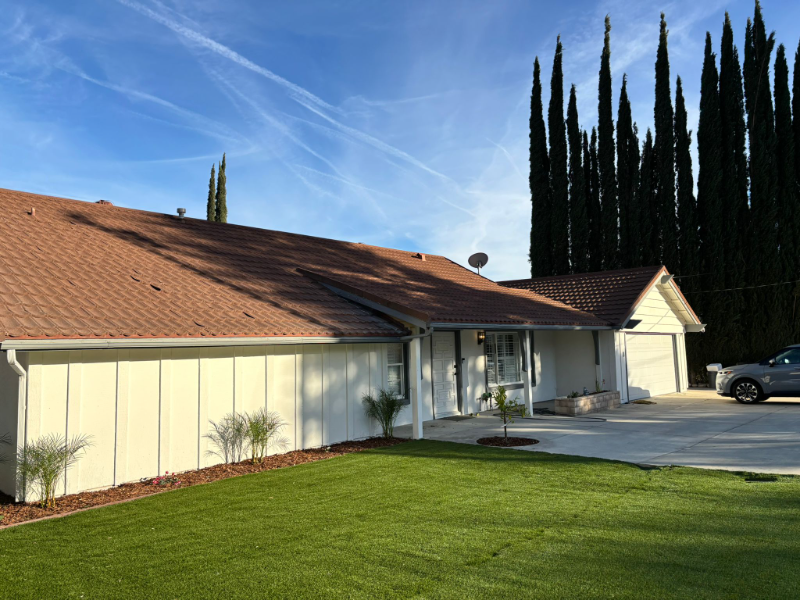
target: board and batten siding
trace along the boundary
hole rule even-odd
[[[103,488],[171,472],[180,472],[217,464],[222,459],[209,453],[212,447],[206,436],[210,420],[217,421],[231,412],[248,412],[262,407],[279,413],[287,424],[282,433],[288,441],[288,450],[310,448],[380,434],[379,426],[365,416],[361,396],[387,386],[386,344],[317,344],[246,347],[60,351],[28,352],[28,386],[26,440],[50,433],[91,435],[92,445],[84,456],[67,474],[60,493],[70,493]],[[2,409],[15,412],[16,394],[4,394]],[[411,406],[405,406],[396,424],[411,422]],[[11,493],[9,477],[3,477],[4,492]]]
[[[669,302],[655,284],[649,291],[636,309],[631,319],[640,321],[633,330],[638,333],[663,333],[680,334],[684,333],[684,325],[675,312]]]

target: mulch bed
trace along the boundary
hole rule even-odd
[[[154,478],[121,485],[103,490],[82,493],[56,498],[57,505],[56,509],[44,509],[34,503],[15,503],[12,497],[0,493],[0,529],[23,522],[67,514],[86,509],[117,503],[174,489],[193,486],[247,474],[255,473],[327,459],[369,449],[393,446],[407,441],[406,439],[394,438],[388,439],[377,437],[364,440],[344,442],[325,447],[305,450],[299,450],[267,457],[262,463],[257,464],[247,461],[231,464],[221,464],[194,471],[185,472],[175,475],[179,483],[166,485],[154,485]]]
[[[502,436],[493,436],[491,437],[485,437],[477,439],[477,443],[485,446],[508,447],[514,447],[534,445],[539,443],[539,441],[535,439],[522,437],[510,437],[506,438]]]

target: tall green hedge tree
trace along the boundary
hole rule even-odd
[[[550,276],[553,271],[551,237],[551,223],[550,173],[546,130],[543,116],[542,91],[539,60],[536,56],[534,63],[530,124],[530,173],[529,180],[532,208],[532,221],[529,257],[532,277]]]
[[[586,202],[586,190],[584,172],[582,161],[582,139],[577,106],[576,87],[571,85],[567,114],[567,129],[569,145],[570,238],[571,273],[583,273],[588,271],[589,265],[589,227]]]
[[[562,43],[558,36],[551,78],[551,94],[548,112],[548,126],[550,146],[550,166],[551,214],[551,250],[553,258],[553,275],[567,274],[570,270],[569,257],[569,188],[567,164],[567,148],[563,100]]]
[[[676,272],[679,268],[678,245],[678,226],[676,210],[675,173],[674,117],[670,86],[670,72],[667,41],[668,31],[664,13],[661,13],[660,32],[655,69],[655,104],[654,111],[656,172],[657,176],[656,202],[658,210],[658,224],[660,251],[658,258],[668,269]]]

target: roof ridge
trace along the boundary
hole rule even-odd
[[[214,226],[225,226],[250,230],[298,237],[363,247],[376,248],[400,253],[415,254],[423,254],[427,257],[446,258],[442,255],[435,254],[418,250],[407,250],[403,249],[338,239],[280,230],[276,229],[270,229],[243,224],[227,223],[218,223]],[[96,201],[37,193],[0,187],[0,194],[6,192],[41,198],[53,201],[62,201],[79,203],[83,206],[94,207],[102,207],[101,210],[118,209],[150,215],[175,218],[180,218],[170,213],[154,211],[119,205],[106,200],[102,201]],[[203,223],[210,223],[205,219],[186,216],[182,220]]]
[[[637,267],[618,269],[603,271],[597,271],[581,273],[556,275],[532,278],[526,278],[496,281],[496,283],[502,285],[514,283],[534,282],[592,277],[608,276],[616,274],[640,272],[655,272],[663,268],[663,265],[654,266]]]

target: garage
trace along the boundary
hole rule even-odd
[[[630,401],[664,394],[678,392],[676,368],[674,336],[667,334],[626,334],[626,347],[628,382],[628,396]]]

